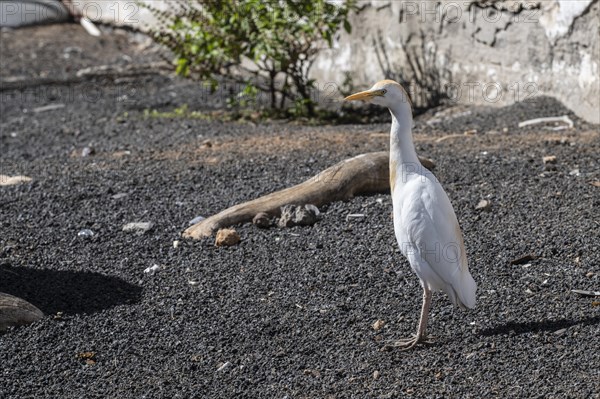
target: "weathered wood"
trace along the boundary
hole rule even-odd
[[[363,154],[343,161],[323,171],[306,181],[299,184],[229,208],[190,227],[183,232],[183,237],[198,239],[210,236],[219,229],[227,227],[240,223],[250,222],[258,213],[263,212],[273,216],[279,216],[281,207],[288,204],[302,205],[309,204],[320,206],[336,201],[347,200],[357,195],[375,193],[389,192],[390,188],[389,179],[389,151]],[[430,159],[420,158],[421,164],[431,170],[435,165]]]
[[[4,293],[0,293],[0,332],[5,330],[9,327],[14,326],[19,326],[29,324],[38,320],[44,317],[43,312],[30,303],[20,298]]]

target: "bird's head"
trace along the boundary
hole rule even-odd
[[[406,92],[400,84],[392,80],[383,80],[374,84],[373,87],[368,90],[353,94],[343,99],[346,101],[356,101],[360,100],[382,106],[390,108],[402,103],[407,103],[413,107]]]

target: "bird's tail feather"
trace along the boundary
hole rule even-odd
[[[456,295],[457,302],[456,304],[462,308],[467,308],[471,309],[475,307],[476,303],[476,291],[477,287],[476,283],[469,272],[468,270],[460,274],[460,279],[458,287],[453,287]]]

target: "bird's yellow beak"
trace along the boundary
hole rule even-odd
[[[367,101],[373,98],[373,97],[382,96],[385,94],[385,90],[366,90],[368,91],[364,91],[357,93],[353,94],[345,98],[344,101],[356,101],[360,100]]]

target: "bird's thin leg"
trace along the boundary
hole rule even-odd
[[[431,303],[432,297],[432,292],[428,287],[424,286],[423,300],[423,304],[419,323],[416,340],[420,341],[426,338],[426,331],[428,319],[428,315]]]
[[[426,332],[428,317],[429,310],[431,303],[432,297],[432,293],[430,289],[424,284],[423,291],[423,304],[417,331],[417,334],[411,338],[399,340],[394,343],[393,347],[399,348],[403,350],[409,349],[413,347],[420,342],[426,341]]]

